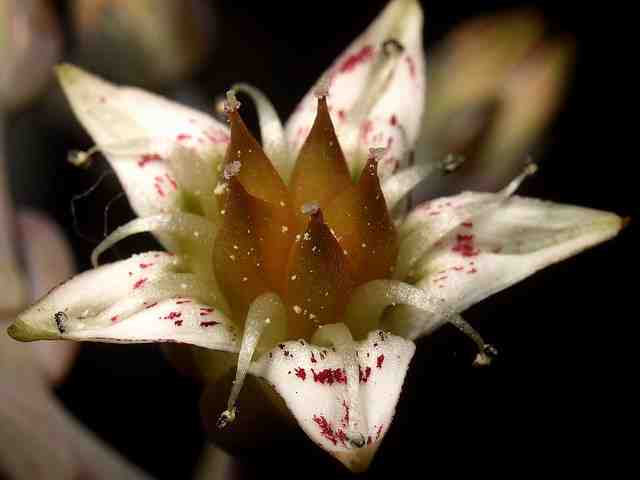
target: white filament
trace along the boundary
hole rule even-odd
[[[447,225],[431,230],[429,221],[425,221],[423,227],[410,231],[401,241],[401,245],[394,274],[396,279],[405,279],[410,272],[412,267],[424,257],[436,242],[457,228],[463,223],[497,208],[512,196],[526,178],[537,171],[537,166],[531,163],[503,189],[494,195],[489,195],[487,200],[472,203],[457,208],[453,208]],[[411,170],[407,169],[390,178],[389,181]]]
[[[353,293],[344,315],[345,321],[356,338],[365,338],[368,332],[381,328],[380,322],[384,311],[387,307],[399,305],[409,305],[433,314],[443,311],[445,308],[437,298],[433,297],[423,290],[403,282],[395,280],[373,280],[358,287]]]
[[[97,268],[99,257],[102,253],[121,240],[131,235],[146,232],[165,232],[185,237],[190,236],[197,232],[202,242],[213,242],[216,231],[216,226],[211,222],[203,217],[196,215],[184,213],[174,213],[170,214],[164,214],[140,218],[133,220],[118,228],[102,241],[94,250],[92,254],[91,259],[93,266]]]
[[[363,431],[367,424],[364,411],[361,404],[359,393],[359,366],[356,354],[356,344],[348,327],[341,323],[320,326],[311,340],[311,344],[333,346],[344,361],[344,367],[346,378],[347,400],[349,407],[349,422],[345,433],[352,447],[359,448],[365,445],[365,435]]]
[[[387,203],[388,209],[391,210],[409,193],[420,183],[434,173],[438,171],[437,165],[430,163],[421,163],[404,169],[388,178],[382,186],[382,190]]]
[[[221,428],[234,421],[236,414],[236,402],[241,390],[255,352],[266,328],[272,329],[274,325],[281,324],[280,319],[285,318],[285,308],[277,294],[273,293],[265,293],[254,300],[250,306],[247,315],[238,360],[236,375],[228,400],[227,409],[220,415],[217,426]],[[272,318],[278,320],[274,322]]]

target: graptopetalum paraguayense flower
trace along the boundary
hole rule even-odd
[[[489,348],[459,314],[469,306],[545,267],[615,235],[623,223],[615,214],[514,196],[514,191],[532,166],[497,194],[469,192],[426,202],[407,214],[403,199],[420,181],[440,172],[430,163],[408,163],[420,129],[425,88],[425,63],[421,45],[422,13],[415,0],[394,0],[355,42],[341,55],[282,127],[272,106],[260,92],[243,84],[233,89],[251,95],[257,106],[263,146],[259,145],[242,122],[233,90],[227,100],[230,129],[208,116],[137,89],[117,87],[71,66],[61,66],[58,74],[74,111],[115,169],[139,218],[119,228],[94,251],[93,260],[124,236],[152,230],[171,253],[150,252],[90,270],[66,282],[17,318],[9,332],[19,340],[60,339],[117,342],[181,342],[238,355],[236,380],[220,424],[234,420],[235,402],[247,373],[273,386],[308,437],[352,470],[365,470],[389,427],[414,347],[413,341],[450,321],[474,338],[480,349],[478,362],[486,362]]]

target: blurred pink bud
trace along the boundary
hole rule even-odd
[[[0,62],[2,66],[0,70],[0,107],[11,110],[22,106],[34,98],[52,77],[52,67],[59,59],[62,41],[61,33],[54,13],[47,0],[0,0]]]
[[[471,188],[478,190],[495,190],[505,185],[515,172],[519,171],[534,147],[541,143],[542,135],[562,103],[570,75],[574,49],[573,40],[565,37],[547,39],[543,19],[533,11],[526,10],[499,14],[470,21],[452,32],[434,51],[431,58],[428,83],[430,91],[425,123],[419,148],[423,148],[429,161],[440,161],[449,155],[465,158],[462,166],[438,185],[431,185],[429,191],[422,191],[423,196],[440,195]]]

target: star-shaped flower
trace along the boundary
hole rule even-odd
[[[230,128],[205,115],[143,91],[113,85],[70,65],[59,67],[59,78],[76,114],[111,163],[140,218],[117,229],[93,253],[94,269],[79,275],[55,289],[16,319],[9,332],[19,340],[62,339],[115,342],[179,342],[238,355],[236,377],[220,427],[235,420],[237,398],[247,373],[262,379],[278,393],[300,426],[311,439],[353,471],[366,469],[390,425],[406,372],[415,348],[413,341],[450,321],[475,340],[479,348],[478,363],[486,363],[492,350],[459,315],[469,306],[545,267],[616,235],[623,221],[611,213],[514,196],[519,183],[536,168],[531,165],[499,193],[466,192],[429,201],[406,213],[405,198],[419,182],[455,166],[444,158],[440,168],[431,162],[409,161],[420,130],[425,93],[425,62],[422,46],[422,11],[414,0],[395,0],[341,55],[301,103],[283,128],[273,107],[260,91],[241,84],[228,93],[227,106]],[[148,252],[98,268],[98,256],[125,236],[153,231],[169,252]],[[240,118],[236,91],[247,93],[256,103],[261,130],[261,147]]]

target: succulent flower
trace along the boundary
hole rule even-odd
[[[283,127],[267,97],[247,84],[234,87],[227,96],[228,128],[211,117],[138,89],[118,87],[70,65],[61,66],[57,74],[76,114],[116,171],[139,218],[115,230],[93,253],[95,267],[56,288],[17,318],[9,331],[14,338],[27,341],[45,339],[115,342],[180,342],[237,355],[236,375],[226,410],[219,417],[220,427],[232,422],[237,415],[236,400],[247,374],[260,378],[278,394],[301,428],[313,441],[353,471],[366,469],[390,426],[406,372],[415,349],[413,340],[451,322],[479,344],[478,364],[488,363],[492,349],[460,315],[467,307],[545,267],[616,235],[623,221],[611,213],[514,196],[519,183],[535,169],[532,164],[499,193],[466,192],[426,202],[407,213],[403,200],[419,182],[455,167],[450,162],[409,164],[420,129],[425,92],[425,61],[422,49],[422,11],[414,0],[395,0],[336,60]],[[127,235],[152,231],[166,248],[97,267],[99,255]],[[262,147],[243,123],[235,93],[246,92],[256,103],[262,138]],[[89,153],[75,157],[82,162]]]

